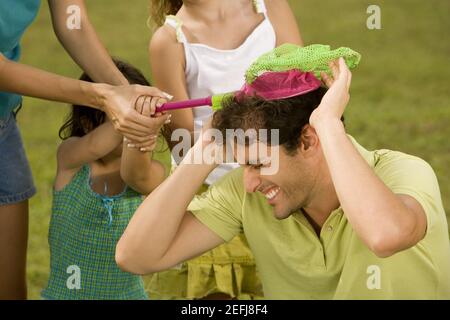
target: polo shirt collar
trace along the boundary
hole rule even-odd
[[[375,165],[375,161],[374,157],[373,152],[369,151],[360,145],[352,136],[347,134],[348,137],[357,150],[372,169]],[[301,211],[297,211],[292,214],[294,219],[305,226],[309,229],[314,233],[313,229],[309,222]],[[331,219],[332,219],[337,215],[343,215],[343,211],[340,205],[338,208],[331,212],[327,219],[322,227],[325,227]]]

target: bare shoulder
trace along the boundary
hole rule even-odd
[[[151,61],[152,71],[157,73],[157,70],[164,70],[165,73],[168,70],[182,74],[184,74],[185,62],[184,48],[182,43],[178,42],[177,38],[176,31],[173,27],[167,25],[163,25],[155,31],[150,41],[148,50]]]
[[[64,139],[61,143],[60,143],[57,149],[57,161],[63,160],[64,158],[65,153],[70,149],[73,144],[80,140],[80,137],[74,136]]]
[[[167,25],[163,25],[156,30],[153,35],[150,41],[149,45],[149,49],[151,53],[157,53],[170,51],[172,49],[177,47],[182,48],[182,44],[178,42],[177,38],[176,31],[173,27]]]
[[[301,37],[299,28],[294,14],[287,0],[265,0],[266,10],[267,8],[267,13],[272,23],[276,33],[277,39],[277,46],[278,46],[284,43],[291,43],[299,45],[303,45],[303,41]]]
[[[290,12],[291,10],[289,4],[287,0],[264,0],[265,6],[269,14],[277,11],[286,12]]]
[[[68,156],[70,158],[70,151],[71,145],[81,138],[78,137],[70,137],[62,142],[59,146],[57,150],[57,165],[56,176],[54,182],[54,187],[55,191],[61,191],[65,186],[71,182],[73,178],[80,169],[82,167],[72,168],[67,168],[66,164]]]

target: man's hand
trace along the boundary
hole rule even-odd
[[[224,162],[223,160],[225,156],[225,137],[223,137],[219,130],[212,128],[212,119],[204,122],[199,137],[182,161],[183,164],[188,164],[207,165],[211,171],[220,164]]]
[[[336,61],[330,62],[330,68],[332,71],[332,77],[329,77],[326,73],[322,72],[322,79],[329,88],[326,94],[324,95],[320,104],[313,112],[310,117],[310,125],[315,128],[321,123],[340,120],[349,101],[350,96],[349,91],[352,75],[343,58],[340,58]]]

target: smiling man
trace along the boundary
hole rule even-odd
[[[322,75],[329,90],[321,88],[303,95],[283,100],[267,101],[253,97],[233,99],[213,117],[213,127],[223,132],[227,129],[279,129],[278,146],[271,145],[270,139],[266,142],[273,148],[278,148],[278,170],[275,174],[263,175],[264,168],[271,165],[266,160],[257,158],[249,152],[240,169],[233,171],[200,196],[194,195],[215,165],[209,164],[189,164],[190,156],[196,152],[202,152],[212,143],[206,134],[197,142],[183,162],[169,178],[145,200],[132,219],[116,249],[116,260],[120,267],[130,272],[143,274],[164,270],[213,248],[231,239],[243,230],[256,259],[266,297],[272,299],[450,299],[450,248],[446,219],[435,174],[426,162],[416,157],[390,150],[368,151],[347,135],[341,117],[348,102],[351,74],[342,59],[332,64],[333,78]]]

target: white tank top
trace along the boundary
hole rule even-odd
[[[177,40],[184,45],[184,49],[186,65],[185,74],[188,94],[191,99],[206,97],[211,95],[230,92],[239,90],[243,86],[245,72],[252,63],[261,55],[275,48],[276,42],[276,37],[274,29],[268,17],[265,5],[263,0],[252,1],[255,5],[256,12],[264,14],[265,18],[253,31],[238,48],[230,50],[224,50],[218,49],[199,43],[189,43],[186,38],[182,30],[182,22],[175,16],[167,16],[165,23],[176,29]],[[194,120],[194,128],[197,133],[201,129],[202,123],[209,119],[213,113],[210,106],[193,108]],[[239,165],[235,163],[228,163],[219,166],[209,175],[205,182],[208,184],[212,184],[222,176]]]

